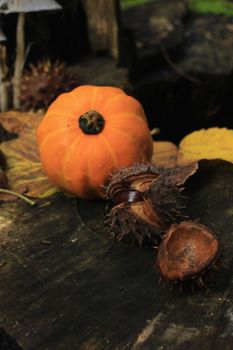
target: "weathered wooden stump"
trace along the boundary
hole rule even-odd
[[[161,46],[172,52],[177,51],[177,47],[182,43],[184,34],[184,27],[183,20],[187,13],[187,6],[184,0],[166,0],[162,1],[156,1],[127,9],[121,13],[122,17],[122,27],[133,33],[134,43],[135,47],[134,54],[136,56],[134,59],[135,64],[134,69],[134,81],[138,77],[158,69],[164,60],[163,54],[161,50]]]
[[[4,329],[0,328],[0,349],[3,350],[22,350],[22,348],[18,346],[18,345],[14,339],[9,335],[6,333]]]
[[[233,195],[233,165],[223,161],[213,162],[201,165],[200,171],[188,181],[186,190],[188,210],[189,214],[214,230],[222,243],[225,267],[215,275],[207,290],[185,290],[181,292],[159,284],[158,275],[154,268],[156,250],[149,247],[132,246],[122,242],[116,242],[107,235],[103,222],[105,202],[99,201],[84,201],[66,198],[61,193],[45,200],[38,200],[38,206],[31,207],[19,201],[1,203],[0,222],[1,231],[0,288],[0,325],[17,340],[24,350],[112,349],[173,349],[232,349],[233,309],[232,305],[233,287],[232,281],[233,221],[232,199]]]
[[[188,11],[187,2],[180,0],[168,0],[164,1],[157,1],[129,9],[122,14],[123,26],[132,32],[131,40],[134,36],[135,48],[132,54],[132,68],[131,76],[133,80],[134,92],[136,96],[142,103],[146,111],[151,127],[158,127],[162,130],[158,138],[171,140],[177,144],[187,133],[200,128],[215,126],[222,126],[233,127],[231,94],[233,81],[232,77],[233,63],[233,54],[232,17],[212,14],[206,15],[201,15]]]

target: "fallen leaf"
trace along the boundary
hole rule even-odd
[[[215,128],[204,129],[197,131],[193,132],[182,139],[179,145],[178,159],[177,164],[181,166],[197,161],[204,159],[220,159],[231,162],[233,163],[233,131],[226,128],[222,128],[214,127]]]
[[[1,150],[0,151],[0,166],[2,169],[6,169],[6,160],[5,156]]]
[[[4,113],[3,118],[1,117],[1,121],[7,130],[19,133],[19,137],[1,144],[1,149],[4,153],[7,160],[7,168],[8,186],[10,190],[21,193],[25,193],[30,197],[37,197],[41,198],[50,196],[59,190],[55,187],[54,187],[43,172],[40,161],[39,156],[36,138],[36,130],[42,117],[42,114],[30,113],[9,112],[9,121],[7,118],[7,113]]]
[[[172,172],[170,178],[171,183],[173,183],[180,186],[184,184],[190,176],[192,176],[198,170],[199,166],[198,167],[198,162],[193,162],[189,164],[184,166],[176,166]]]
[[[4,155],[2,151],[0,149],[0,188],[5,188],[7,185],[7,181],[8,183],[7,177],[4,170],[6,169],[6,160]]]
[[[4,188],[6,187],[8,182],[7,177],[5,173],[0,166],[0,188]]]
[[[167,141],[156,141],[158,142],[154,142],[153,154],[152,161],[157,167],[161,167],[170,168],[175,167],[177,163],[178,152],[178,148],[177,147],[174,143]]]
[[[27,131],[35,130],[38,126],[41,119],[43,118],[44,114],[39,112],[37,113],[29,112],[25,113],[16,111],[12,111],[8,112],[5,112],[0,114],[0,120],[2,125],[8,132],[15,133],[19,135],[24,132]]]
[[[1,119],[0,121],[0,142],[7,141],[16,137],[17,137],[17,134],[7,131],[3,126],[1,122]]]

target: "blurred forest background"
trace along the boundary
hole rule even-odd
[[[56,0],[62,6],[62,10],[27,12],[25,24],[26,58],[21,82],[20,109],[26,111],[30,110],[45,109],[58,94],[81,84],[113,85],[119,86],[140,100],[145,109],[151,129],[158,128],[160,132],[155,139],[168,139],[177,143],[187,133],[204,127],[219,126],[233,127],[232,114],[233,68],[233,1],[219,0],[94,0]],[[17,13],[1,14],[1,27],[7,39],[3,44],[7,54],[5,58],[7,65],[4,81],[8,82],[9,97],[8,108],[13,108],[10,82],[13,76],[16,42]]]

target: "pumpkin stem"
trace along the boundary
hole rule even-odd
[[[79,117],[79,126],[84,133],[89,135],[93,135],[101,133],[104,127],[105,123],[103,116],[96,111],[94,110],[89,110],[89,111],[85,113]]]

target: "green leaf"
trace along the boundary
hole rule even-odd
[[[133,7],[144,4],[151,2],[153,1],[151,0],[121,0],[120,3],[121,7],[123,10],[127,9],[131,7]]]
[[[233,3],[229,1],[223,0],[190,0],[188,3],[189,9],[196,12],[205,13],[222,14],[232,16],[233,14]]]

